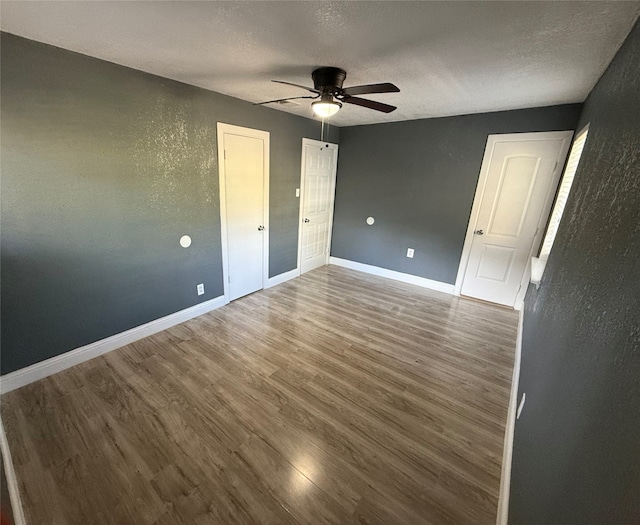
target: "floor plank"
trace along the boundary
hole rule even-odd
[[[29,523],[65,525],[131,523],[147,525],[214,524],[484,524],[495,523],[504,435],[518,316],[512,311],[329,265],[278,286],[238,300],[222,308],[3,396],[1,409]]]

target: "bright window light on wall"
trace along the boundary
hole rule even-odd
[[[577,136],[573,142],[567,163],[558,190],[556,198],[542,245],[539,256],[532,259],[531,282],[539,284],[541,280],[543,272],[557,233],[570,192],[577,169],[586,141],[588,133],[588,124]]]

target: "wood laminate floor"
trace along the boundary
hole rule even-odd
[[[517,319],[513,311],[458,298],[328,265],[282,285],[241,299],[215,311],[3,396],[2,413],[29,525],[334,524],[495,524],[504,431],[509,398]]]

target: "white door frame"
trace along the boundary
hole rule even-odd
[[[337,171],[338,144],[319,141],[313,139],[303,138],[302,141],[301,167],[300,196],[299,208],[298,249],[297,266],[300,275],[302,272],[302,250],[303,230],[302,226],[304,218],[305,180],[306,168],[306,150],[305,146],[310,145],[325,147],[334,151],[332,171],[332,182],[331,193],[332,197],[330,206],[328,235],[327,242],[327,251],[325,264],[328,264],[330,255],[335,198],[335,194]]]
[[[224,138],[225,133],[235,134],[241,136],[260,139],[264,141],[265,147],[263,151],[264,175],[263,192],[264,196],[263,219],[264,232],[263,239],[263,277],[262,281],[263,289],[266,285],[269,277],[269,187],[270,132],[258,130],[217,122],[217,129],[220,206],[221,234],[221,240],[223,271],[224,303],[229,303],[229,273],[228,250],[227,221],[225,163]]]
[[[526,292],[530,271],[530,259],[539,248],[544,229],[550,213],[560,177],[574,131],[558,131],[554,132],[545,132],[502,134],[489,135],[487,141],[473,203],[453,293],[458,296],[460,295],[468,263],[477,222],[483,197],[494,148],[496,142],[550,140],[564,139],[565,142],[559,153],[552,177],[552,181],[547,190],[542,213],[539,220],[529,256],[529,261],[525,269],[521,282],[520,289],[516,297],[514,309],[520,310],[522,306]]]

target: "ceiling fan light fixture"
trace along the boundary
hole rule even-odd
[[[342,106],[340,102],[334,100],[331,96],[327,97],[323,96],[321,99],[312,103],[312,109],[315,114],[320,117],[325,118],[330,117],[334,115],[339,111]]]

